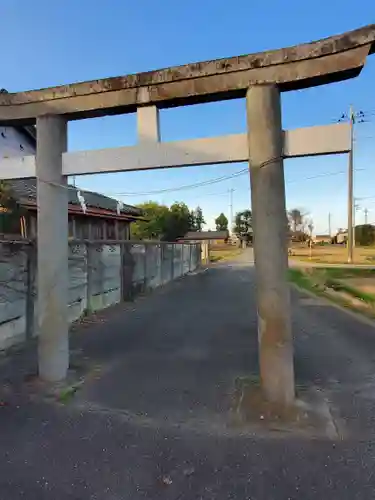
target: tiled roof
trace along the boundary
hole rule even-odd
[[[191,231],[193,232],[189,232],[181,239],[188,240],[218,240],[222,239],[224,240],[228,238],[229,236],[229,232],[227,231],[207,231],[195,232]]]
[[[79,189],[73,186],[69,186],[68,194],[69,198],[69,203],[75,205],[80,205],[77,196],[77,192],[80,191],[85,200],[86,205],[89,207],[110,210],[116,212],[117,210],[117,200],[98,193]],[[36,202],[37,190],[35,177],[28,179],[20,179],[12,180],[7,182],[15,199],[19,202]],[[121,213],[137,216],[141,216],[143,212],[139,208],[129,205],[124,204]]]

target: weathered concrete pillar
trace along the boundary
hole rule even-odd
[[[294,387],[293,347],[291,328],[290,292],[287,277],[288,262],[287,245],[287,226],[283,161],[283,133],[282,129],[280,96],[278,88],[272,85],[260,85],[249,88],[247,94],[247,115],[252,207],[254,238],[254,252],[256,268],[256,285],[258,316],[258,336],[261,382],[265,397],[271,401],[289,405],[294,399],[295,394]]]
[[[67,124],[63,117],[55,116],[44,116],[37,119],[37,142],[36,165],[38,205],[38,246],[37,257],[38,265],[37,269],[38,297],[38,324],[39,344],[38,348],[39,370],[40,377],[46,381],[55,382],[65,378],[69,364],[68,325],[67,316],[68,276],[68,190],[64,187],[67,178],[62,176],[62,154],[67,148]]]

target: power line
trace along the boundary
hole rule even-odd
[[[357,111],[354,111],[354,109],[351,105],[349,112],[350,113],[344,113],[340,116],[341,117],[335,121],[340,122],[352,122],[356,124],[361,123],[366,123],[368,116],[372,116],[375,115],[375,111],[365,111],[361,110]]]
[[[375,138],[375,136],[359,136],[361,137],[357,137],[357,139],[354,139],[355,144],[356,143],[363,140],[370,140],[368,139],[374,140]]]
[[[347,172],[343,170],[339,171],[333,172],[331,172],[319,174],[312,176],[301,178],[300,179],[286,180],[285,183],[286,185],[296,183],[323,178],[336,176],[339,175],[346,174]],[[367,169],[361,168],[357,168],[359,169],[355,169],[355,172],[365,171]],[[247,187],[245,190],[250,191],[250,187]]]
[[[111,193],[112,196],[143,196],[147,195],[160,194],[184,190],[193,189],[225,181],[248,173],[248,167],[232,174],[227,175],[211,179],[197,183],[175,187],[162,189],[158,190],[153,190],[146,192],[131,192]]]
[[[176,192],[184,190],[195,189],[201,187],[226,181],[248,173],[248,167],[247,167],[235,173],[219,177],[196,183],[174,187],[140,192],[116,192],[104,193],[108,196],[119,197],[129,197],[146,196]],[[375,115],[375,111],[365,111],[367,112],[360,111],[353,115],[353,120],[355,116],[356,123],[365,123],[366,116],[373,114]],[[308,180],[323,177],[327,177],[344,173],[341,170],[340,172],[320,174],[316,176],[309,177],[303,180]],[[348,116],[344,112],[336,122],[348,121]],[[288,182],[299,182],[300,180],[290,181]]]
[[[340,171],[332,172],[331,172],[319,174],[312,176],[300,179],[296,179],[289,181],[287,181],[287,184],[290,183],[300,182],[302,179],[302,181],[307,180],[313,180],[315,179],[328,177],[345,174],[347,172],[343,170]],[[362,169],[355,169],[355,171],[361,171],[366,170],[361,168]]]
[[[375,196],[368,196],[364,197],[356,197],[356,200],[362,201],[363,200],[374,199],[375,197]]]
[[[180,186],[145,192],[121,193],[106,193],[107,196],[142,196],[167,193],[198,188],[232,179],[239,176],[243,175],[248,174],[248,168],[244,168],[236,173],[224,176],[193,184]],[[294,183],[309,180],[334,176],[343,174],[347,173],[342,170],[340,171],[323,173],[312,176],[286,181],[286,184]],[[213,193],[207,194],[205,193],[201,196],[213,196],[216,194],[223,194],[224,192],[218,193]],[[355,169],[356,172],[362,171],[366,170],[364,168]],[[250,191],[249,186],[246,190]]]

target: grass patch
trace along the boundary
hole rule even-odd
[[[223,259],[222,258],[222,257],[214,255],[210,255],[210,262],[213,263],[217,262]]]
[[[328,279],[325,284],[330,288],[336,291],[341,291],[346,293],[362,301],[371,305],[375,305],[375,296],[369,293],[360,290],[356,288],[336,280]]]
[[[297,269],[289,269],[289,281],[301,288],[312,292],[318,295],[324,296],[330,300],[340,305],[365,314],[373,318],[375,314],[375,294],[364,291],[357,287],[345,282],[345,280],[356,279],[358,280],[372,278],[375,280],[375,270],[369,269],[327,268],[301,268]],[[360,301],[363,305],[357,302]]]
[[[312,280],[310,275],[305,272],[301,269],[294,269],[292,268],[288,270],[288,277],[291,282],[295,284],[299,287],[310,291],[317,292],[322,291],[321,286],[316,282]]]
[[[339,292],[344,292],[371,305],[375,305],[375,295],[362,290],[359,288],[345,282],[346,279],[356,278],[357,279],[364,279],[371,278],[375,279],[375,270],[369,269],[325,268],[321,269],[314,269],[310,271],[311,279],[317,281],[323,282],[323,286]]]
[[[324,274],[330,277],[335,279],[356,278],[369,278],[373,277],[375,280],[375,269],[347,268],[335,267],[327,268],[322,268],[313,270],[316,272],[324,272]]]
[[[290,249],[290,255],[291,259],[306,262],[325,264],[347,264],[347,248],[342,245],[314,245],[310,253],[310,248],[306,245],[293,245]],[[375,263],[375,247],[362,247],[356,246],[354,249],[354,254],[353,261],[357,264],[364,264],[371,265]]]
[[[76,387],[71,387],[61,390],[57,396],[57,400],[61,403],[65,404],[69,402],[77,391],[79,389]]]
[[[72,399],[79,389],[83,383],[83,380],[82,380],[69,386],[63,388],[59,391],[56,394],[56,399],[59,403],[66,404]]]
[[[211,249],[210,252],[210,262],[213,263],[220,261],[223,261],[230,260],[242,254],[244,250],[237,248],[230,248],[228,249],[217,249],[219,250]]]

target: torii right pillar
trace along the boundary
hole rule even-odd
[[[267,400],[284,405],[292,404],[295,396],[293,357],[293,344],[291,326],[290,292],[287,275],[288,268],[287,225],[283,160],[283,134],[281,116],[280,92],[276,85],[257,85],[249,88],[247,92],[247,117],[252,209],[254,237],[254,252],[256,271],[256,286],[258,317],[258,339],[261,383],[264,395]]]

